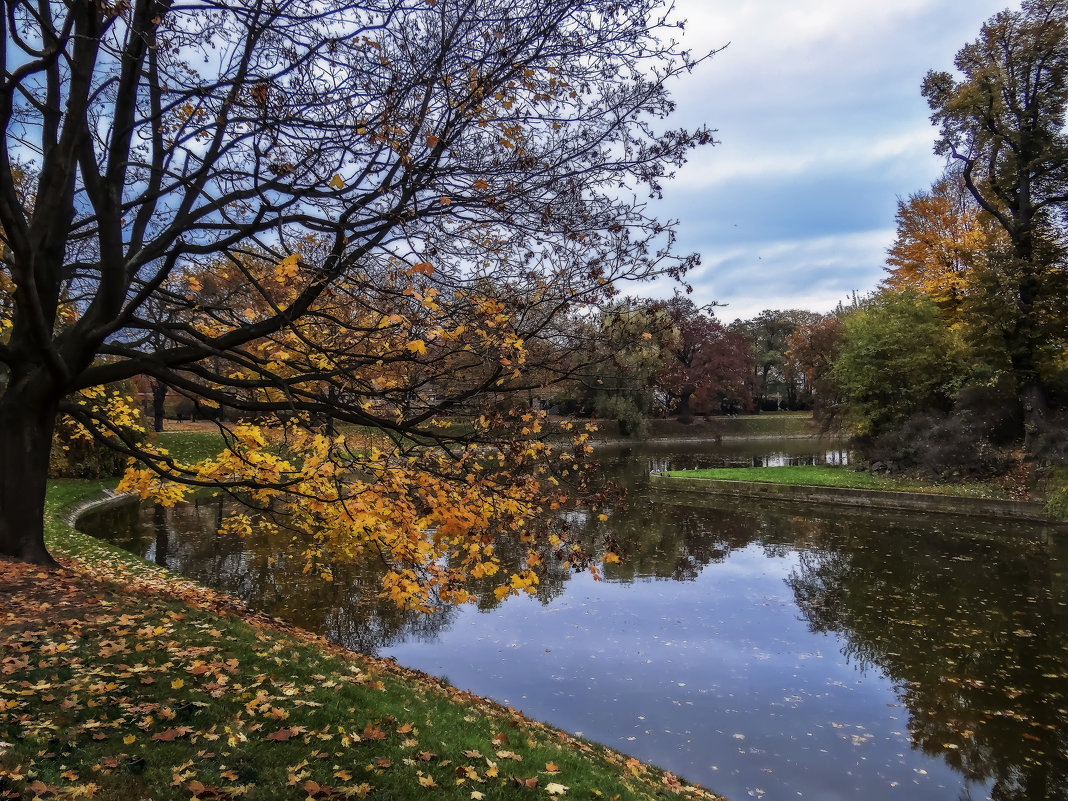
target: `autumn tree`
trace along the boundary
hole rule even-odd
[[[787,339],[786,350],[788,361],[801,377],[804,385],[811,396],[814,415],[824,429],[829,429],[840,420],[842,411],[840,390],[834,378],[834,366],[839,356],[845,335],[844,322],[844,312],[833,312],[814,319],[806,324],[799,325]]]
[[[287,512],[286,523],[315,532],[309,552],[328,547],[353,556],[370,549],[392,566],[386,591],[397,599],[464,598],[464,577],[493,571],[493,531],[515,530],[533,543],[532,521],[567,495],[554,487],[576,453],[533,441],[539,421],[493,407],[490,398],[547,380],[535,362],[576,344],[556,322],[577,306],[596,306],[625,281],[684,273],[694,258],[673,256],[671,229],[650,216],[645,201],[708,133],[656,130],[672,107],[666,85],[695,62],[676,43],[660,0],[527,0],[246,1],[180,6],[161,0],[111,4],[12,1],[5,5],[0,117],[0,225],[4,230],[3,279],[11,287],[0,357],[0,555],[47,563],[41,521],[49,444],[58,415],[68,413],[97,438],[142,460],[148,472],[130,476],[127,487],[176,499],[181,484],[241,489],[251,503]],[[102,414],[71,401],[76,393],[144,374],[175,392],[228,408],[250,421],[229,429],[227,453],[194,466],[130,440]],[[389,445],[366,450],[320,429],[323,418],[382,431]],[[532,548],[528,565],[502,582],[506,592],[534,584],[539,556]],[[32,161],[33,204],[15,190],[16,157]],[[571,565],[589,563],[588,556],[548,537],[541,544]],[[448,413],[463,404],[483,409],[473,426],[451,427]],[[233,293],[206,291],[205,273],[232,270]],[[64,303],[73,319],[60,329],[54,324]],[[475,448],[496,442],[498,460]]]
[[[713,319],[711,307],[699,307],[689,299],[678,294],[661,304],[677,336],[668,351],[670,356],[657,379],[657,383],[672,401],[676,415],[683,422],[691,422],[693,417],[690,401],[706,379],[698,369],[702,351],[711,344],[713,329],[719,324]]]
[[[748,341],[740,333],[726,329],[713,315],[713,306],[699,307],[686,297],[678,295],[657,305],[663,309],[677,334],[667,351],[668,357],[662,365],[656,383],[674,403],[674,410],[680,421],[691,422],[694,413],[707,414],[720,411],[724,402],[747,410],[752,403],[751,392],[752,356]]]
[[[708,328],[702,348],[693,362],[693,372],[696,389],[690,402],[693,413],[708,415],[716,413],[751,411],[754,404],[754,359],[749,341],[740,333],[714,320],[714,324]]]
[[[931,296],[951,321],[960,322],[962,304],[967,294],[976,288],[977,272],[983,269],[996,242],[997,235],[989,218],[968,192],[960,176],[951,172],[934,183],[930,190],[918,192],[899,202],[896,216],[897,230],[894,242],[888,251],[886,287],[895,290],[909,289]]]
[[[1049,345],[1044,323],[1065,270],[1062,237],[1068,191],[1068,134],[1065,129],[1065,112],[1068,107],[1068,4],[1062,0],[1025,0],[1020,10],[1000,12],[984,24],[977,39],[959,50],[955,62],[959,78],[946,72],[929,72],[923,81],[923,93],[933,112],[931,121],[940,128],[935,152],[950,158],[958,167],[965,186],[980,208],[1002,229],[1009,244],[996,266],[1010,304],[1010,313],[1001,325],[1029,437],[1041,430],[1047,403],[1040,373],[1043,349]]]

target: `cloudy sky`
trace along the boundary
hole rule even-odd
[[[976,37],[982,23],[1013,0],[678,0],[680,15],[688,20],[684,41],[695,53],[730,43],[725,50],[674,87],[679,109],[672,122],[689,128],[704,120],[717,131],[718,146],[699,151],[666,191],[659,216],[677,218],[680,250],[702,254],[702,266],[690,275],[695,301],[727,303],[717,314],[724,321],[750,317],[767,308],[803,308],[827,312],[853,291],[868,292],[882,279],[886,247],[893,241],[896,200],[931,184],[944,165],[931,151],[935,132],[919,87],[928,69],[951,69],[956,50]],[[661,285],[653,293],[671,292]]]

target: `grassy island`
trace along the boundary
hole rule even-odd
[[[627,756],[528,719],[521,713],[451,687],[435,678],[383,660],[353,654],[316,636],[252,612],[232,597],[216,593],[73,530],[63,521],[76,505],[99,492],[105,482],[54,481],[46,510],[49,546],[63,566],[56,571],[0,559],[0,799],[66,798],[179,800],[208,799],[480,799],[550,798],[589,799],[716,798],[710,793]]]

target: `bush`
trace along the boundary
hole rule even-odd
[[[1048,415],[1042,425],[1034,434],[1031,449],[1032,455],[1037,463],[1044,466],[1068,466],[1068,413],[1060,412]]]
[[[909,293],[887,293],[852,313],[845,321],[844,340],[832,373],[846,403],[855,433],[861,437],[874,438],[897,429],[916,413],[947,412],[965,371],[962,347],[959,338],[939,316],[938,308],[930,298]]]
[[[865,442],[857,443],[864,458],[892,463],[904,468],[918,468],[937,477],[958,476],[976,477],[996,475],[1005,471],[1011,462],[1008,453],[992,443],[985,431],[985,423],[978,414],[962,411],[954,414],[922,413],[914,415],[898,427]]]

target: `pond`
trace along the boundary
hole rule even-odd
[[[128,505],[85,515],[79,527],[357,650],[389,656],[555,725],[651,761],[734,799],[1068,799],[1068,531],[936,515],[902,515],[706,499],[649,490],[648,470],[735,464],[843,462],[844,452],[801,440],[779,443],[701,444],[602,449],[599,459],[630,491],[627,508],[614,511],[606,524],[578,515],[573,522],[590,533],[605,524],[631,539],[631,551],[623,564],[607,566],[604,582],[560,571],[547,577],[536,596],[496,601],[489,592],[475,605],[410,619],[374,596],[378,574],[370,565],[336,570],[332,584],[304,576],[280,554],[285,543],[217,536],[222,503],[213,499],[173,509]]]

